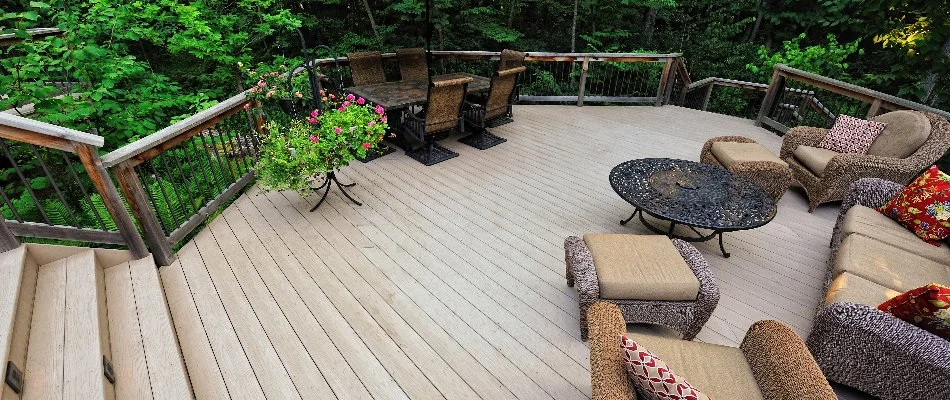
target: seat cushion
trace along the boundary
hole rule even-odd
[[[837,276],[832,282],[827,291],[824,303],[825,306],[835,303],[849,303],[862,304],[875,308],[884,302],[901,294],[902,292],[891,289],[850,273],[846,272]]]
[[[847,236],[843,241],[837,253],[833,268],[833,274],[837,275],[843,272],[847,272],[899,292],[904,292],[934,282],[950,285],[950,267],[943,264],[903,250],[899,248],[867,237],[859,234]]]
[[[775,162],[787,168],[788,164],[761,144],[755,143],[721,142],[714,142],[710,148],[710,151],[720,163],[727,168],[736,163],[749,162]]]
[[[621,336],[621,345],[622,359],[629,377],[637,388],[649,398],[656,399],[682,398],[700,400],[709,400],[709,397],[693,386],[684,378],[676,374],[674,370],[661,359],[653,354],[644,346],[625,336]]]
[[[901,158],[909,157],[923,145],[929,137],[931,132],[931,125],[929,120],[923,113],[905,110],[891,112],[874,117],[872,121],[883,122],[887,124],[868,149],[867,154],[890,157]]]
[[[595,269],[598,277],[601,297],[605,299],[626,300],[650,300],[681,301],[696,300],[700,286],[698,280],[669,238],[659,235],[599,234],[586,234],[583,238],[592,255]]]
[[[814,174],[819,177],[824,176],[825,169],[833,157],[842,154],[831,150],[810,146],[798,146],[793,153],[794,157],[806,167]]]
[[[841,227],[843,237],[853,234],[860,234],[902,249],[906,251],[943,264],[950,264],[950,246],[934,246],[923,241],[912,232],[908,230],[895,221],[875,210],[864,206],[857,205],[848,210]]]
[[[729,347],[705,343],[680,340],[682,339],[632,332],[628,336],[641,344],[659,358],[666,362],[673,371],[712,399],[740,399],[747,400],[762,399],[763,397],[758,385],[743,353],[739,348]]]

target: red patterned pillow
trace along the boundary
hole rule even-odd
[[[691,385],[683,378],[672,372],[667,364],[655,356],[648,350],[625,336],[621,335],[621,350],[624,364],[631,379],[643,395],[650,400],[709,400],[709,397]]]
[[[940,241],[950,236],[950,176],[939,170],[937,166],[933,166],[917,178],[894,197],[879,209],[880,212],[900,223],[925,241],[935,246],[940,246]]]
[[[892,314],[914,325],[945,339],[950,340],[950,288],[936,284],[932,284],[914,289],[893,298],[878,306],[879,310]]]
[[[886,125],[885,123],[866,120],[851,117],[847,115],[839,114],[833,126],[822,139],[818,145],[818,147],[834,151],[840,153],[847,153],[866,154],[872,143],[875,139],[884,129]]]

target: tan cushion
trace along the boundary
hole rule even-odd
[[[873,209],[864,206],[856,205],[846,213],[841,229],[844,236],[857,233],[902,249],[906,251],[943,264],[950,264],[950,247],[945,243],[938,247],[924,242],[912,232],[893,220]]]
[[[600,234],[586,234],[583,239],[592,253],[595,269],[598,277],[601,297],[607,299],[685,301],[697,299],[700,283],[668,237],[658,235]]]
[[[847,272],[899,292],[903,292],[932,283],[950,285],[950,267],[940,263],[859,234],[854,234],[846,237],[843,241],[836,257],[833,268],[833,274],[837,275],[843,272]]]
[[[717,142],[711,145],[710,151],[720,163],[727,168],[736,163],[747,162],[760,162],[764,161],[773,162],[780,164],[784,167],[788,166],[786,162],[781,159],[765,147],[757,143]]]
[[[698,342],[686,341],[674,338],[630,332],[629,336],[668,364],[672,371],[681,376],[712,399],[738,399],[749,400],[762,399],[763,397],[752,372],[742,351],[738,348]]]
[[[846,302],[867,305],[875,308],[882,303],[902,293],[875,283],[871,281],[846,272],[841,274],[835,278],[829,288],[824,302],[825,306],[835,303],[842,303]]]
[[[925,115],[919,112],[904,110],[890,112],[874,117],[872,121],[883,122],[887,124],[884,130],[874,141],[866,154],[899,158],[906,158],[918,150],[926,141],[929,137],[931,132],[931,124]]]
[[[831,150],[809,146],[798,146],[793,153],[794,157],[818,177],[824,176],[824,170],[833,157],[841,154]]]

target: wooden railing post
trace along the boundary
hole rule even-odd
[[[773,73],[773,75],[756,119],[753,125],[760,127],[764,124],[764,120],[772,115],[780,94],[784,89],[786,79],[784,74],[782,73],[776,68]]]
[[[667,59],[664,65],[656,97],[655,103],[654,105],[658,107],[663,105],[666,95],[667,87],[669,83],[671,75],[672,67],[672,59]]]
[[[83,144],[76,144],[75,151],[82,163],[94,186],[102,197],[104,204],[112,216],[121,235],[132,254],[136,259],[145,257],[149,254],[146,246],[139,234],[131,217],[127,211],[117,190],[108,172],[103,166],[96,149],[89,145]]]
[[[872,102],[867,113],[866,118],[867,119],[877,116],[880,110],[882,104],[882,100],[878,98],[877,98],[872,101]]]
[[[582,63],[581,70],[581,74],[579,80],[579,88],[578,93],[577,106],[583,106],[586,87],[586,80],[588,72],[589,66],[589,57],[585,56]]]
[[[156,262],[160,265],[165,266],[169,265],[175,260],[175,256],[154,211],[149,204],[140,180],[132,167],[123,162],[115,167],[116,178],[129,205],[141,226],[149,248]]]
[[[707,88],[702,105],[700,109],[703,111],[706,111],[712,95],[715,85],[715,83],[710,83]]]
[[[5,219],[0,218],[0,252],[4,252],[10,250],[18,248],[21,244],[6,224]]]

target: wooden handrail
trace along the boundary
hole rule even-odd
[[[100,136],[44,122],[5,113],[0,113],[0,136],[8,139],[75,153],[73,142],[99,147],[103,146],[104,138]]]

